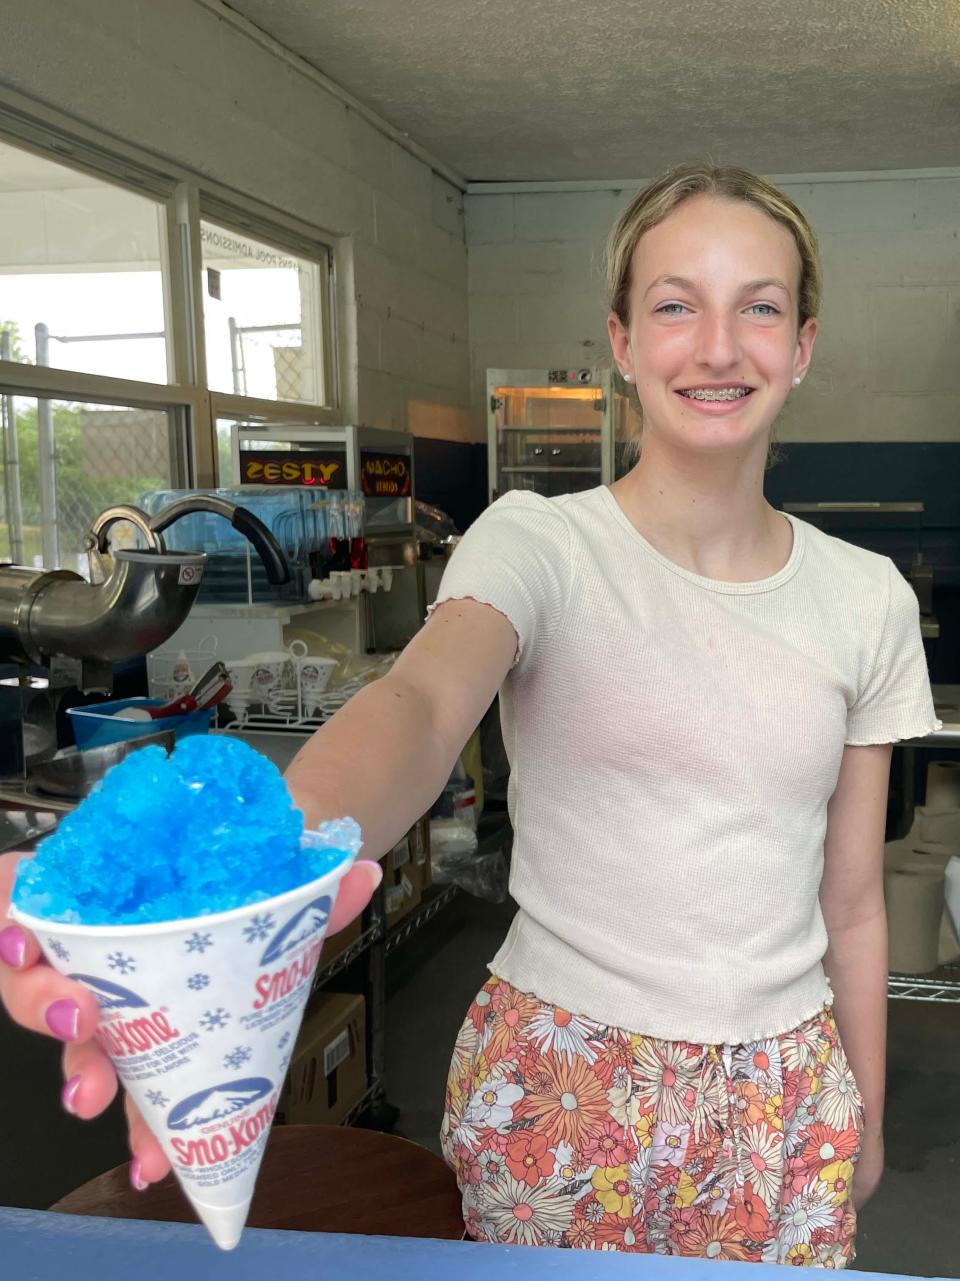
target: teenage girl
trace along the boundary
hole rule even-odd
[[[474,1239],[836,1267],[853,1259],[857,1212],[882,1177],[887,942],[881,870],[891,744],[936,726],[913,592],[888,559],[839,541],[767,504],[762,487],[774,420],[810,366],[818,325],[820,274],[815,236],[799,208],[769,183],[741,169],[689,165],[643,189],[620,217],[608,243],[609,333],[616,369],[636,390],[643,422],[640,461],[615,484],[552,500],[524,491],[502,497],[469,530],[451,560],[429,620],[385,678],[361,692],[303,747],[286,777],[309,826],[344,813],[357,817],[372,856],[388,849],[438,795],[466,741],[499,690],[514,833],[511,890],[519,911],[454,1044],[441,1141],[461,1186],[467,1230]],[[0,933],[0,994],[16,1021],[65,1040],[63,1105],[84,1118],[102,1111],[117,1088],[114,1074],[91,1038],[97,1014],[92,995],[40,963],[36,941],[12,924]],[[135,1110],[129,1109],[135,1185],[162,1178],[168,1165]],[[360,912],[380,878],[373,863],[357,865],[344,881],[331,929]],[[0,859],[1,914],[16,859]]]

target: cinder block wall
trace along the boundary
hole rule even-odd
[[[780,184],[810,217],[821,240],[825,281],[821,327],[811,375],[786,407],[777,430],[784,441],[960,441],[960,174],[947,170],[941,175],[832,175]],[[472,398],[475,431],[483,431],[486,368],[574,366],[607,358],[606,305],[600,273],[601,250],[608,230],[634,190],[610,189],[483,192],[471,189],[466,198],[469,275]]]

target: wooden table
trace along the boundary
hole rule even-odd
[[[299,1125],[275,1127],[270,1136],[259,1175],[248,1221],[250,1227],[336,1233],[461,1239],[464,1232],[460,1196],[453,1174],[440,1157],[418,1145],[398,1137],[349,1127]],[[188,1223],[197,1221],[173,1175],[141,1192],[136,1192],[129,1183],[128,1165],[119,1166],[77,1188],[51,1207],[53,1211],[76,1215]]]

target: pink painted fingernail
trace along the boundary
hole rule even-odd
[[[129,1175],[131,1184],[136,1191],[144,1191],[150,1184],[143,1178],[141,1172],[141,1163],[139,1158],[134,1158],[130,1166]]]
[[[60,1039],[69,1042],[77,1039],[80,1010],[76,1002],[69,999],[62,999],[51,1003],[45,1013],[45,1020],[50,1030]]]
[[[76,1110],[74,1104],[76,1094],[82,1081],[82,1074],[77,1074],[71,1078],[65,1085],[62,1091],[61,1098],[61,1102],[65,1111],[72,1115],[76,1115]]]
[[[379,886],[383,878],[383,869],[380,863],[372,861],[362,861],[357,865],[365,868],[370,876],[371,882],[371,888],[374,890]]]
[[[26,935],[20,927],[14,924],[0,931],[0,959],[7,965],[13,968],[18,968],[23,964],[26,948]]]

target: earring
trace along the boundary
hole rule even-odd
[[[629,383],[633,381],[633,375],[627,372],[623,372],[622,377],[625,382]]]
[[[793,379],[795,386],[799,386],[802,381],[802,377],[798,376]]]

